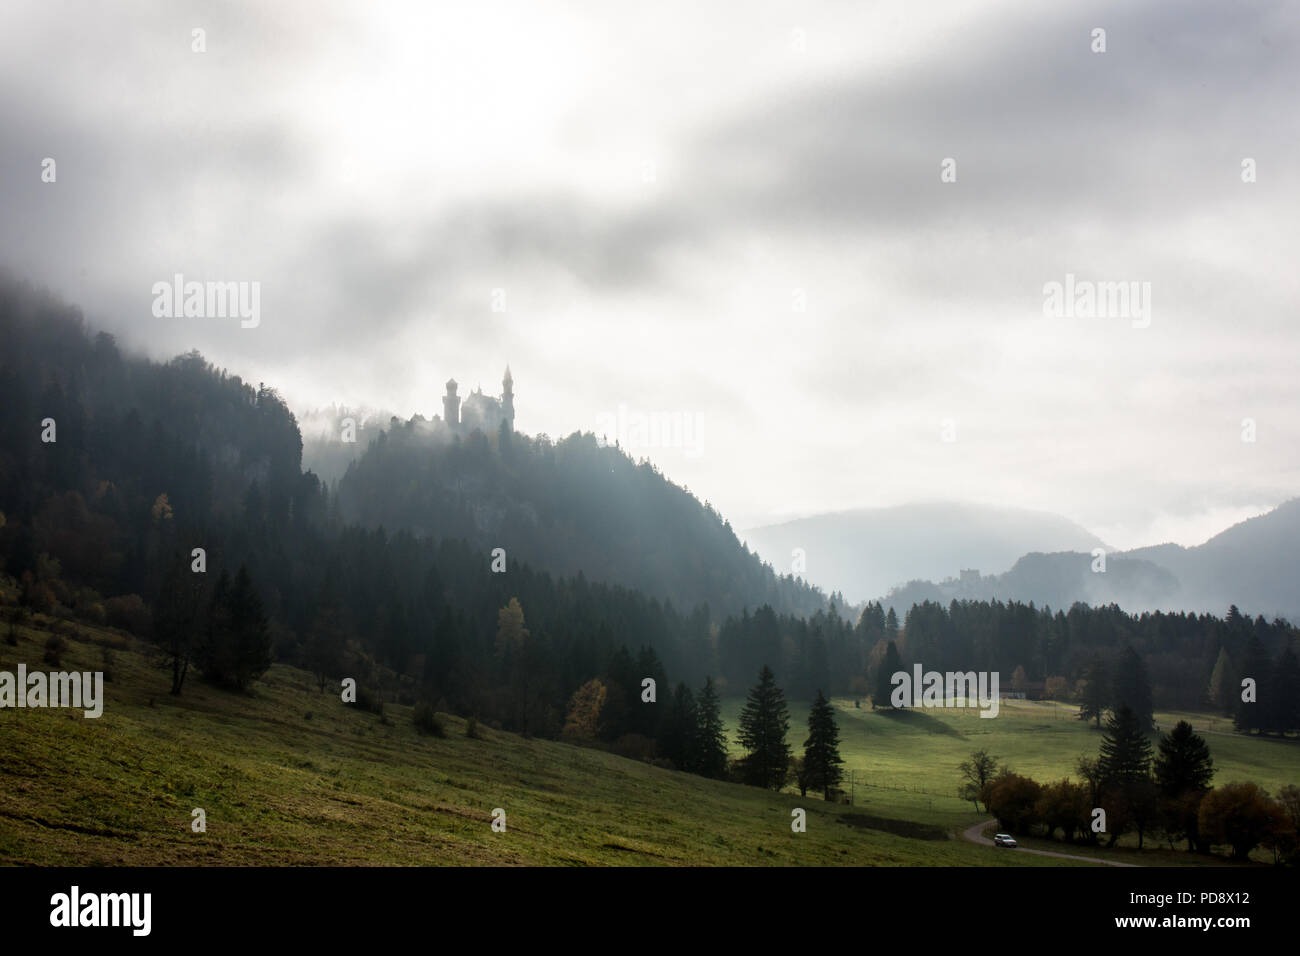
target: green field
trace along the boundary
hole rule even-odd
[[[1073,774],[1078,755],[1097,756],[1102,734],[1078,718],[1075,707],[1051,702],[1003,700],[997,717],[983,719],[975,709],[932,709],[908,712],[872,711],[868,702],[855,708],[853,699],[834,699],[840,732],[846,791],[852,785],[854,805],[870,812],[883,812],[954,828],[986,817],[955,796],[961,777],[956,767],[976,750],[985,749],[1016,772],[1046,783]],[[1205,735],[1216,766],[1216,784],[1251,779],[1273,792],[1285,784],[1300,783],[1300,741],[1253,738],[1232,733],[1230,722],[1217,715],[1160,712],[1155,715],[1158,726],[1166,731],[1183,718]],[[807,734],[808,705],[791,704],[790,744],[799,753]],[[743,699],[725,700],[723,714],[729,730],[732,751],[739,753],[736,732]],[[1075,853],[1067,844],[1043,840],[1041,847]]]
[[[347,864],[448,865],[1092,865],[999,851],[950,838],[951,831],[984,818],[953,797],[862,787],[856,808],[711,781],[587,749],[485,729],[481,739],[468,739],[461,719],[445,715],[446,738],[419,737],[411,725],[409,707],[388,704],[386,719],[342,705],[337,693],[319,693],[307,673],[277,664],[248,696],[218,690],[192,679],[181,699],[168,695],[168,678],[131,637],[76,624],[59,669],[100,670],[103,646],[115,647],[104,715],[97,721],[68,710],[0,710],[0,863],[81,865],[314,865]],[[1096,736],[1072,721],[1051,722],[1025,707],[994,721],[948,716],[907,723],[839,701],[847,764],[875,783],[952,791],[956,762],[976,746],[988,746],[1027,772],[1066,771],[1074,752],[1095,748]],[[1295,777],[1295,747],[1228,738],[1214,753],[1247,769],[1286,754],[1289,770],[1253,775],[1270,786]],[[18,647],[0,643],[0,670],[56,669],[41,662],[46,621],[21,628]],[[791,833],[791,808],[807,808],[807,833]],[[206,810],[207,832],[191,832],[192,809]],[[507,832],[492,832],[491,813],[506,810]],[[940,831],[916,835],[915,823],[939,825]],[[791,742],[802,744],[801,724],[792,729]],[[727,705],[732,728],[739,701]]]

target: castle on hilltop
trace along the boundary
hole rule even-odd
[[[468,434],[477,428],[486,434],[498,431],[503,423],[508,430],[512,431],[515,414],[514,405],[513,380],[508,364],[503,377],[503,392],[499,398],[486,395],[478,387],[463,400],[457,395],[458,383],[452,378],[446,384],[446,393],[443,397],[443,422],[452,432]]]

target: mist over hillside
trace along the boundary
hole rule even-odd
[[[851,602],[877,599],[894,587],[916,579],[939,581],[970,568],[988,576],[1008,570],[1021,556],[1034,551],[1090,550],[1106,546],[1099,538],[1065,518],[1046,512],[953,502],[933,502],[825,514],[747,530],[742,535],[748,544],[780,570],[790,569],[793,550],[802,549],[806,557],[806,578],[825,590],[842,592]]]
[[[367,446],[337,486],[342,518],[367,526],[406,530],[420,536],[463,538],[488,550],[503,548],[509,560],[522,560],[556,574],[575,575],[639,590],[687,609],[704,603],[717,613],[729,614],[767,604],[780,611],[809,615],[826,606],[826,596],[788,573],[778,574],[742,544],[723,515],[668,479],[650,462],[635,462],[619,448],[605,445],[590,433],[575,433],[556,442],[508,431],[448,430],[440,419],[430,421],[418,416],[404,423],[394,421]]]
[[[346,472],[349,465],[363,453],[370,438],[389,425],[395,418],[392,412],[365,406],[357,407],[332,405],[296,413],[303,442],[303,468],[316,474],[326,486],[333,488]]]
[[[1168,570],[1179,581],[1179,588],[1171,598],[1173,605],[1190,610],[1222,610],[1231,604],[1268,616],[1281,615],[1295,621],[1300,617],[1300,497],[1286,501],[1268,513],[1236,524],[1198,546],[1187,548],[1172,543],[1125,552],[1125,557],[1147,560]]]
[[[1014,600],[1067,608],[1076,601],[1096,606],[1114,603],[1131,612],[1162,610],[1220,614],[1234,604],[1247,614],[1300,620],[1300,590],[1295,573],[1300,564],[1300,500],[1292,499],[1267,514],[1237,524],[1193,548],[1167,544],[1107,554],[1103,563],[1091,552],[1028,553],[1017,560],[1011,569],[1001,575],[962,575],[938,580],[914,579],[889,591],[883,603],[901,613],[917,601]]]

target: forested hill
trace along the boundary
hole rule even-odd
[[[744,546],[718,512],[669,480],[650,463],[635,463],[621,449],[599,445],[592,434],[574,434],[557,442],[507,432],[442,438],[418,418],[405,423],[395,422],[375,439],[338,484],[338,500],[345,521],[441,538],[462,538],[482,547],[485,557],[493,548],[503,548],[507,562],[520,559],[556,574],[575,575],[637,589],[687,610],[703,603],[724,616],[766,604],[786,613],[811,614],[826,606],[825,596],[791,576],[779,576]]]
[[[637,465],[617,449],[598,447],[590,435],[558,441],[512,434],[503,448],[498,435],[474,434],[435,449],[414,423],[395,424],[375,441],[340,483],[340,503],[332,500],[314,474],[302,470],[302,438],[293,415],[271,386],[253,387],[191,353],[163,364],[121,353],[110,335],[88,329],[78,309],[20,283],[0,277],[0,393],[6,397],[0,427],[0,513],[8,516],[2,551],[10,554],[9,573],[35,568],[41,551],[57,556],[68,576],[103,593],[155,594],[158,582],[149,579],[163,531],[221,542],[232,554],[265,556],[264,582],[301,600],[300,582],[287,579],[303,556],[287,551],[309,529],[355,522],[481,546],[485,569],[491,548],[504,547],[510,568],[526,562],[539,571],[619,584],[687,610],[706,603],[716,616],[769,604],[782,613],[809,614],[825,607],[825,596],[790,577],[779,577],[744,547],[718,513],[647,465]],[[41,441],[41,421],[54,420],[53,441]]]
[[[58,560],[64,577],[107,594],[151,592],[149,573],[164,538],[179,534],[197,542],[224,528],[230,546],[247,551],[256,539],[276,540],[270,529],[300,528],[323,516],[324,500],[315,477],[300,470],[302,443],[294,417],[272,388],[255,387],[208,364],[195,352],[162,364],[121,353],[110,334],[88,330],[79,310],[16,281],[0,278],[0,393],[5,399],[0,421],[0,514],[0,539],[11,575],[34,568],[42,551]]]

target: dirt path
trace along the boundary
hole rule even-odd
[[[1137,867],[1137,864],[1101,859],[1097,858],[1016,847],[1018,848],[998,848],[1004,851],[1025,853],[1120,867]],[[991,825],[995,824],[996,820],[990,819],[974,825],[963,831],[962,837],[970,842],[990,846],[995,846],[992,840],[983,836],[982,831]]]

